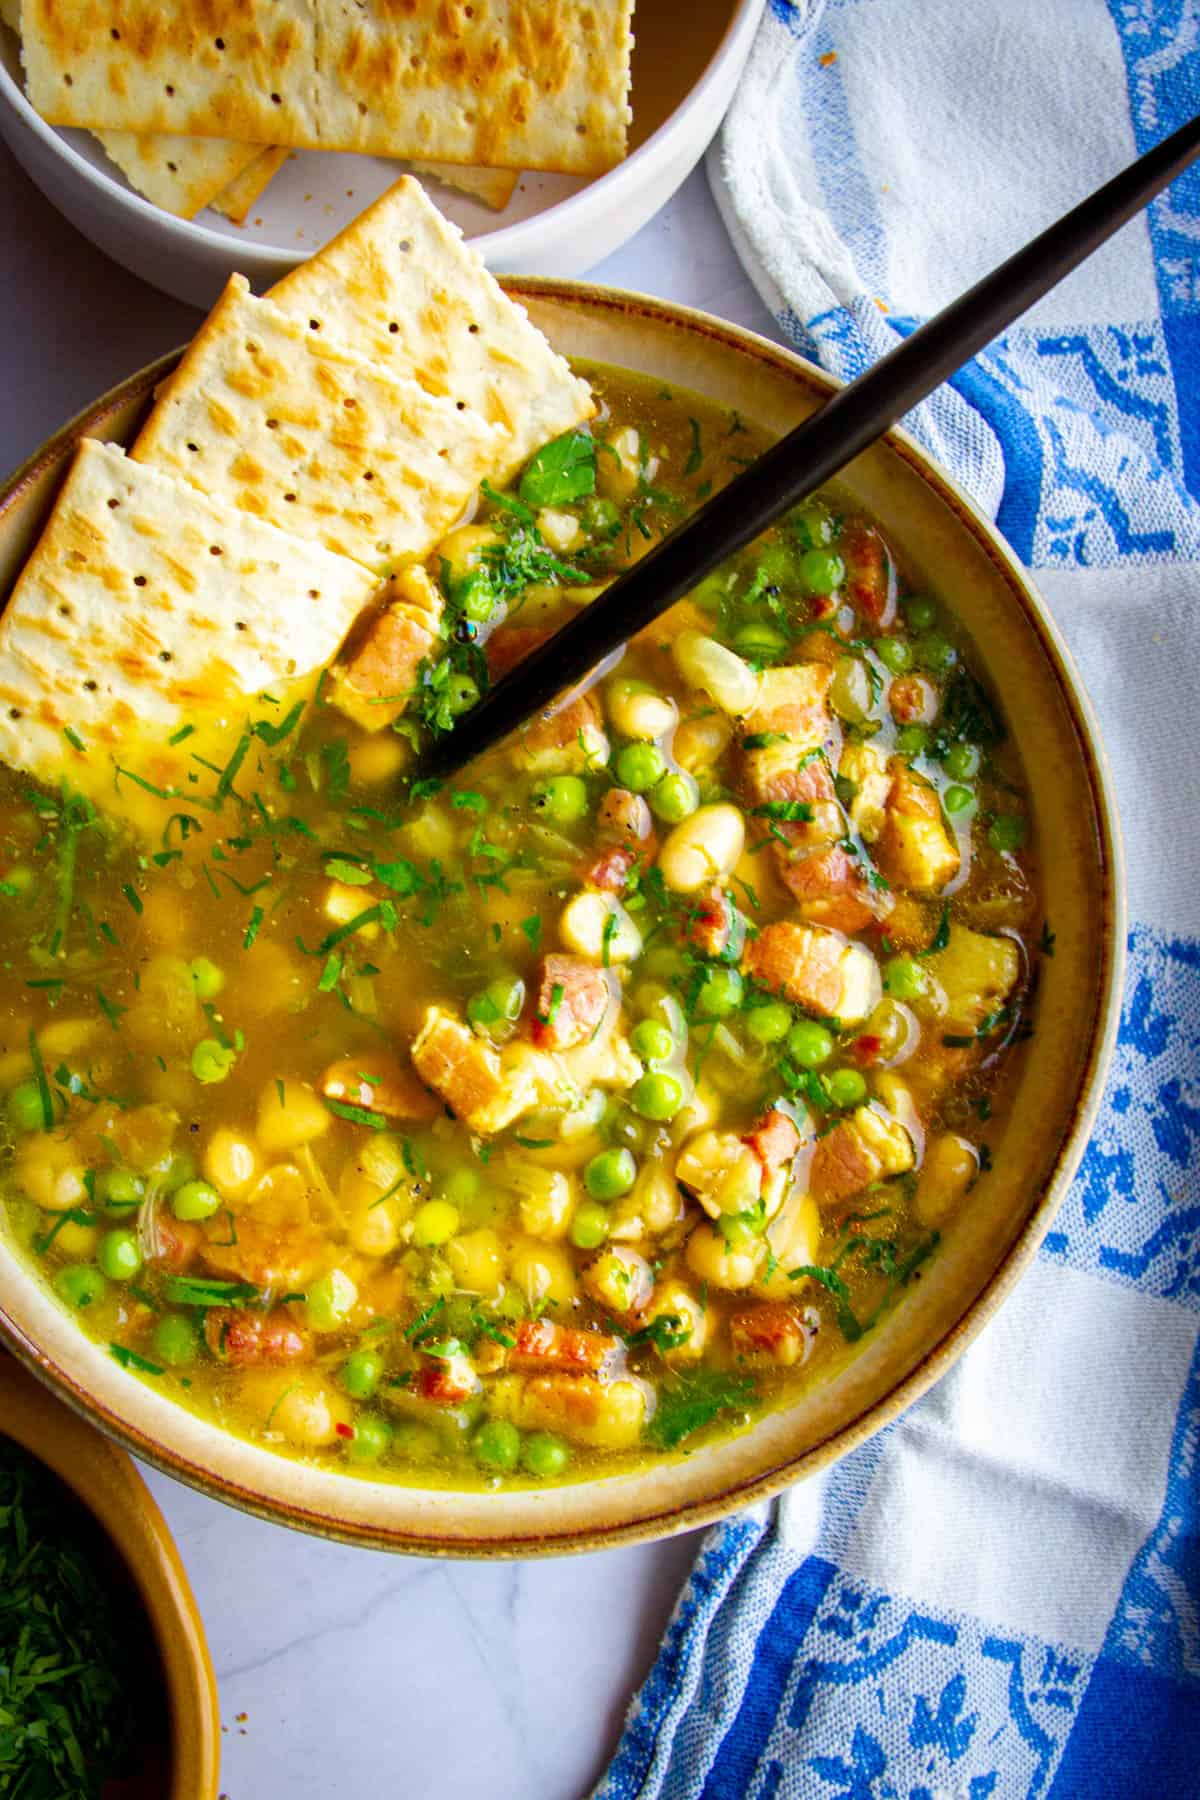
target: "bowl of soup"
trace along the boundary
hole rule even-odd
[[[0,1067],[4,1125],[0,1330],[52,1387],[140,1455],[209,1493],[295,1527],[377,1547],[476,1556],[593,1548],[708,1521],[826,1466],[906,1406],[961,1353],[1032,1257],[1081,1154],[1115,1033],[1123,941],[1119,850],[1107,775],[1086,699],[1046,610],[999,536],[904,434],[894,432],[630,643],[620,661],[451,783],[410,783],[405,773],[421,731],[446,729],[480,692],[830,391],[830,379],[791,353],[707,316],[632,295],[529,279],[510,288],[597,395],[593,424],[545,446],[504,488],[489,488],[413,579],[439,585],[448,623],[411,707],[389,689],[395,622],[355,634],[339,667],[355,693],[254,702],[233,752],[217,763],[197,749],[186,785],[139,792],[140,832],[109,831],[85,794],[0,772]],[[129,442],[171,358],[126,382],[48,444],[0,496],[0,580],[12,582],[81,435]]]

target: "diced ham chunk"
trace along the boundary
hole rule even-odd
[[[839,843],[802,855],[774,845],[776,865],[781,879],[797,903],[797,910],[804,921],[824,925],[852,935],[890,911],[891,896],[882,885],[872,889],[863,860],[852,855]]]
[[[915,774],[901,759],[892,761],[893,781],[883,829],[875,849],[876,859],[887,880],[896,886],[923,893],[938,892],[960,867],[960,854],[943,818],[940,800],[935,788]]]
[[[485,1136],[503,1130],[534,1104],[538,1094],[531,1069],[517,1061],[504,1062],[499,1052],[450,1012],[436,1005],[430,1007],[411,1049],[412,1060],[421,1080],[439,1094],[450,1108],[473,1131]]]
[[[847,578],[844,593],[862,619],[875,630],[887,627],[895,617],[897,604],[896,583],[890,556],[878,530],[862,521],[849,521],[843,528],[839,549],[847,565]]]
[[[513,759],[528,772],[541,775],[575,772],[604,763],[608,754],[608,741],[602,725],[602,713],[598,700],[588,692],[529,722],[513,741]],[[490,679],[495,680],[515,666],[550,636],[548,631],[533,627],[500,626],[487,641],[486,654]]]
[[[379,1117],[413,1120],[434,1119],[442,1112],[440,1102],[418,1080],[414,1072],[386,1053],[368,1051],[333,1062],[321,1077],[321,1092],[327,1099],[361,1108]]]
[[[580,957],[553,952],[543,958],[532,1027],[532,1041],[541,1048],[558,1051],[589,1042],[598,1032],[613,997],[607,972]]]
[[[335,674],[330,695],[332,702],[365,730],[376,731],[389,724],[402,713],[417,685],[421,662],[435,651],[442,604],[440,595],[423,567],[414,565],[397,576],[391,586],[389,603],[376,613],[352,642],[351,650]]]
[[[648,803],[643,796],[615,786],[606,793],[597,810],[597,832],[602,839],[626,846],[639,846],[648,851],[653,834],[653,816]]]
[[[172,1273],[181,1273],[193,1262],[201,1246],[203,1235],[198,1224],[178,1220],[159,1206],[154,1209],[153,1246],[148,1258],[161,1270]]]
[[[729,1323],[730,1342],[735,1354],[748,1361],[770,1363],[780,1367],[793,1367],[806,1360],[815,1339],[814,1315],[795,1306],[779,1302],[763,1302],[732,1314]]]
[[[510,1419],[523,1430],[552,1430],[585,1447],[613,1450],[632,1449],[640,1439],[646,1408],[645,1388],[632,1378],[603,1382],[591,1376],[554,1373],[545,1376],[501,1376],[491,1391],[492,1412]]]
[[[686,935],[689,942],[705,957],[719,957],[728,949],[736,928],[745,929],[730,898],[719,886],[714,885],[698,896],[693,902],[686,919]]]
[[[582,872],[581,879],[584,884],[602,891],[617,894],[622,892],[631,873],[639,860],[637,852],[627,847],[610,847],[590,860]]]
[[[811,1191],[820,1204],[834,1204],[852,1196],[879,1179],[906,1172],[914,1163],[914,1150],[908,1132],[894,1117],[873,1105],[861,1106],[816,1142],[810,1177]]]
[[[283,1312],[260,1312],[247,1309],[214,1308],[205,1313],[204,1334],[208,1349],[220,1360],[237,1366],[278,1365],[310,1360],[313,1353],[312,1337]]]
[[[793,1120],[778,1108],[771,1108],[745,1136],[744,1141],[762,1163],[766,1174],[770,1177],[776,1170],[790,1165],[801,1145],[801,1135]]]
[[[782,921],[768,925],[744,948],[742,969],[767,989],[811,1011],[850,1024],[860,1022],[871,1012],[881,996],[881,981],[876,961],[862,945],[846,941],[840,934],[804,924]]]
[[[790,741],[793,753],[823,745],[828,734],[830,719],[827,699],[831,676],[829,666],[814,662],[804,662],[768,669],[762,674],[754,707],[742,720],[743,735],[779,734]]]
[[[513,1328],[515,1343],[509,1355],[509,1365],[512,1369],[536,1372],[558,1371],[575,1374],[599,1375],[614,1359],[619,1348],[618,1339],[604,1333],[561,1326],[546,1318],[522,1321]]]
[[[463,1354],[457,1353],[447,1357],[428,1360],[414,1375],[409,1391],[419,1399],[438,1406],[457,1406],[469,1399],[480,1389],[481,1384],[470,1358]]]

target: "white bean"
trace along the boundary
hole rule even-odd
[[[620,678],[609,684],[605,696],[609,721],[619,734],[630,739],[648,741],[664,736],[675,724],[678,714],[675,702],[638,681]]]
[[[742,813],[729,803],[718,803],[700,808],[671,831],[660,851],[659,866],[666,884],[676,892],[691,893],[728,875],[738,862],[744,846],[745,832]]]
[[[735,717],[743,715],[753,708],[758,694],[759,676],[741,657],[725,646],[695,630],[685,630],[673,641],[672,654],[681,674],[690,685],[703,689],[721,710]]]
[[[635,960],[641,952],[642,938],[639,929],[621,904],[610,896],[594,890],[583,890],[575,895],[564,909],[560,921],[560,934],[564,945],[596,963],[616,964]]]

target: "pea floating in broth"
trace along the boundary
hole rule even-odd
[[[274,691],[254,703],[233,754],[215,761],[198,732],[188,781],[138,794],[139,833],[106,823],[94,794],[0,773],[4,1208],[10,1228],[82,1326],[128,1368],[234,1432],[365,1474],[454,1485],[554,1481],[676,1453],[798,1395],[908,1293],[987,1161],[1024,1032],[1040,900],[1024,775],[950,611],[907,584],[878,528],[833,494],[807,503],[631,643],[620,666],[445,788],[405,780],[413,752],[753,454],[760,439],[737,418],[624,373],[589,369],[602,418],[549,444],[397,583],[308,703]]]

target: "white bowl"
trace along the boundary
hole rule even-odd
[[[502,272],[569,278],[586,271],[624,243],[673,195],[713,138],[747,58],[766,0],[690,0],[683,29],[676,0],[639,0],[635,21],[632,151],[626,160],[605,176],[589,179],[551,174],[523,174],[508,208],[500,215],[440,184],[434,190],[439,207],[460,225],[491,267]],[[316,251],[396,179],[396,167],[384,158],[300,151],[285,164],[240,228],[207,209],[194,222],[177,219],[135,193],[88,132],[48,127],[24,97],[17,39],[0,27],[0,134],[45,196],[96,246],[147,282],[188,303],[208,308],[236,268],[261,291]]]

